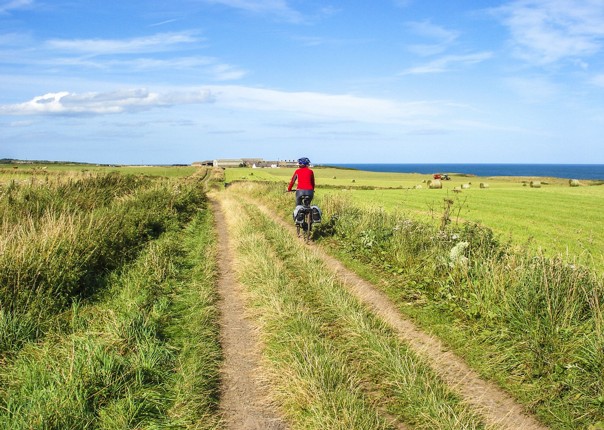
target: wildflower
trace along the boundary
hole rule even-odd
[[[455,245],[451,250],[449,256],[449,266],[454,267],[459,265],[463,267],[467,266],[469,260],[464,254],[465,250],[469,247],[469,242],[460,242]]]

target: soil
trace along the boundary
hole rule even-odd
[[[241,287],[235,280],[233,266],[233,253],[231,249],[226,222],[218,202],[213,199],[212,204],[218,236],[219,246],[218,255],[219,279],[218,284],[221,333],[221,342],[224,358],[223,366],[221,370],[222,381],[221,396],[221,410],[227,429],[248,430],[284,430],[288,428],[271,404],[269,394],[259,378],[261,356],[257,332],[252,322],[246,318],[246,305]]]

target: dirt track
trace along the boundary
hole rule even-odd
[[[287,428],[270,403],[268,396],[258,377],[260,354],[256,333],[253,324],[245,317],[245,304],[240,287],[234,278],[232,256],[227,225],[218,201],[212,201],[219,241],[218,263],[220,274],[218,288],[220,299],[221,341],[224,357],[222,372],[221,410],[228,429],[247,430],[281,430]]]
[[[411,322],[403,318],[392,302],[379,290],[349,270],[339,261],[328,255],[317,246],[311,245],[314,251],[360,301],[396,330],[401,339],[426,360],[445,382],[482,416],[487,424],[495,428],[533,430],[546,428],[533,417],[525,413],[520,405],[495,385],[483,379],[437,339],[421,331]],[[286,428],[284,423],[278,419],[276,411],[272,410],[260,386],[253,376],[260,356],[251,324],[243,317],[245,306],[231,273],[230,264],[232,257],[229,249],[227,227],[218,205],[214,204],[221,245],[220,258],[221,274],[220,288],[222,300],[222,321],[224,334],[223,345],[226,357],[224,374],[225,386],[223,397],[223,410],[230,429],[277,429]],[[277,218],[267,207],[257,205],[263,213],[294,234],[294,227]]]

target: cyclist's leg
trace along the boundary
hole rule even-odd
[[[302,205],[302,197],[305,196],[310,196],[310,200],[311,202],[314,196],[314,191],[312,190],[296,190],[296,204],[298,205]]]

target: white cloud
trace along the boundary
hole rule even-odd
[[[4,14],[8,13],[13,10],[27,8],[33,5],[33,0],[9,0],[7,1],[0,1],[0,14]]]
[[[123,40],[115,39],[55,39],[45,42],[48,49],[82,54],[93,55],[128,54],[137,53],[160,52],[170,50],[180,46],[199,42],[201,39],[197,37],[191,32],[179,32],[159,33],[154,35]]]
[[[149,27],[153,27],[160,26],[176,22],[179,20],[177,19],[169,19],[167,20],[166,20],[149,25]]]
[[[181,50],[181,44],[193,43],[200,40],[187,31],[179,33],[163,33],[145,37],[122,40],[93,39],[79,40],[51,40],[44,43],[41,48],[34,47],[29,35],[14,33],[0,35],[0,57],[4,64],[18,65],[38,68],[40,67],[61,70],[68,68],[87,68],[93,70],[114,71],[121,74],[154,71],[193,71],[201,77],[219,81],[237,80],[245,76],[248,72],[240,67],[222,62],[219,58],[207,56],[166,56],[163,52],[171,50]],[[162,52],[162,56],[154,54]],[[144,55],[137,58],[136,54]]]
[[[7,123],[8,127],[16,127],[14,128],[23,127],[28,127],[34,124],[34,121],[28,120],[22,120],[20,121],[14,121]]]
[[[459,32],[455,31],[449,30],[441,26],[436,25],[428,21],[422,21],[418,22],[407,22],[406,25],[411,31],[420,36],[436,40],[440,42],[449,44],[455,41],[459,36]]]
[[[492,57],[492,53],[488,52],[477,53],[464,55],[447,55],[429,62],[421,66],[410,68],[404,71],[401,75],[419,74],[440,73],[445,72],[459,65],[466,65],[479,63],[487,60]]]
[[[331,121],[333,119],[366,123],[382,123],[399,124],[425,117],[432,117],[440,114],[449,106],[445,102],[401,102],[385,99],[361,97],[344,94],[330,94],[311,92],[290,92],[238,86],[211,87],[211,91],[216,95],[216,103],[231,108],[260,111],[273,111],[283,113],[296,114],[305,118],[319,118]]]
[[[0,115],[100,115],[142,111],[160,107],[212,103],[217,109],[222,108],[235,111],[262,112],[268,111],[293,115],[302,118],[320,118],[327,121],[350,121],[362,123],[399,124],[419,123],[427,118],[438,116],[451,107],[447,102],[400,102],[384,99],[360,97],[349,95],[327,94],[308,92],[289,92],[239,86],[209,86],[200,88],[169,89],[153,92],[143,89],[121,90],[102,93],[80,93],[60,92],[44,94],[23,103],[0,106]]]
[[[408,47],[409,51],[417,55],[424,56],[436,55],[443,52],[453,44],[459,38],[459,32],[450,30],[440,26],[435,25],[428,21],[422,21],[420,22],[410,22],[406,23],[406,27],[413,33],[424,38],[429,39],[434,42],[432,43],[413,44]]]
[[[136,73],[154,71],[169,71],[173,72],[190,70],[195,71],[198,77],[203,77],[212,79],[218,81],[228,81],[242,79],[248,72],[236,66],[223,63],[212,57],[194,56],[192,57],[175,57],[166,59],[146,58],[95,60],[97,59],[70,57],[31,60],[33,65],[41,65],[55,67],[79,67],[93,69],[118,71],[122,74],[127,73]]]
[[[26,46],[27,44],[31,44],[31,35],[24,33],[7,33],[3,34],[0,34],[0,46],[15,47],[22,46]]]
[[[135,89],[101,93],[85,93],[81,94],[66,92],[50,93],[35,97],[31,100],[24,103],[0,106],[0,114],[25,115],[68,115],[91,114],[101,115],[146,110],[156,107],[166,107],[181,104],[206,103],[212,101],[212,94],[206,90],[191,91],[183,93],[176,92],[161,94],[148,91],[144,89]]]
[[[591,83],[597,86],[604,87],[604,74],[600,74],[598,75],[597,75],[592,78]]]
[[[283,0],[203,0],[204,2],[212,4],[221,4],[226,6],[259,14],[267,14],[292,22],[300,22],[304,21],[303,15],[288,5],[287,1]]]
[[[547,64],[574,57],[588,57],[601,51],[604,38],[604,5],[602,0],[517,0],[493,11],[502,17],[504,23],[510,30],[513,43],[519,56],[528,61],[540,64]]]

